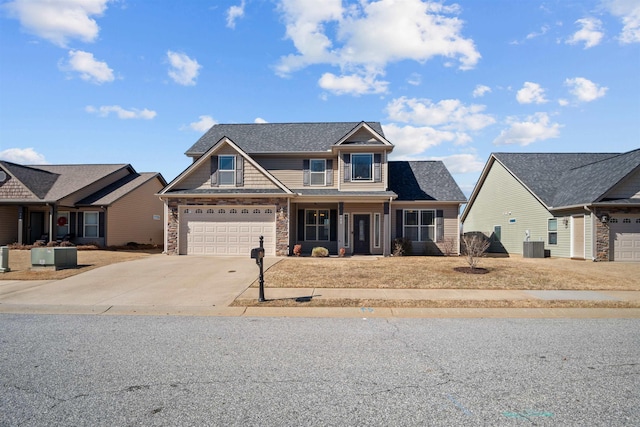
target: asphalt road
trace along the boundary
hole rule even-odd
[[[469,425],[640,426],[640,319],[326,319],[117,316],[11,315],[0,315],[0,426],[45,426],[58,425],[91,426],[167,425],[318,426],[377,425],[390,426]]]

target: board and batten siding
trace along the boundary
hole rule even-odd
[[[257,156],[253,159],[270,173],[284,185],[289,188],[298,189],[304,187],[303,178],[303,166],[304,160],[315,159],[319,157],[311,157],[307,156],[279,158],[271,157],[261,157]],[[337,188],[337,181],[338,177],[337,168],[337,158],[330,157],[325,160],[332,160],[332,170],[333,176],[332,185],[326,186],[311,186],[317,188]]]
[[[18,238],[18,206],[0,206],[0,246],[11,244],[17,242]]]
[[[553,217],[543,204],[537,199],[510,174],[498,161],[494,161],[465,219],[463,229],[464,233],[475,232],[481,232],[491,237],[495,226],[501,226],[501,244],[507,253],[522,254],[527,229],[530,234],[530,241],[545,241],[545,249],[551,250],[551,256],[556,256],[558,251],[562,252],[566,251],[565,244],[569,244],[570,240],[564,240],[564,233],[560,233],[561,221],[558,221],[558,245],[549,245],[547,227],[549,218]]]
[[[124,245],[129,242],[134,242],[142,244],[153,244],[162,245],[164,233],[164,203],[156,195],[163,187],[158,179],[154,178],[119,199],[107,209],[106,220],[106,244],[110,246]]]

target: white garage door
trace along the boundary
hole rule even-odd
[[[184,206],[180,208],[180,253],[190,255],[212,255],[249,256],[251,249],[259,246],[259,237],[264,236],[265,255],[275,256],[275,206],[224,206]]]
[[[640,215],[614,215],[610,220],[610,236],[613,241],[614,261],[640,261]]]

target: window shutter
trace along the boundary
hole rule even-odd
[[[76,212],[70,212],[69,227],[69,233],[73,238],[77,234],[76,225]]]
[[[343,155],[344,169],[344,182],[350,182],[351,180],[351,169],[350,158],[350,154],[345,154]]]
[[[440,242],[444,241],[444,221],[443,210],[436,210],[436,242]]]
[[[403,237],[403,210],[397,208],[396,213],[396,238],[400,238]]]
[[[99,237],[106,237],[105,234],[105,213],[100,211],[99,216],[98,236]]]
[[[211,159],[211,186],[218,186],[218,156],[212,156]]]
[[[82,212],[78,212],[77,218],[78,220],[78,237],[83,237],[84,235],[84,229],[83,225],[84,213]]]
[[[303,186],[309,186],[310,184],[310,160],[308,159],[304,159],[303,162]]]
[[[326,186],[332,186],[333,184],[333,163],[332,159],[328,159],[327,161],[326,159],[326,167],[325,174],[326,172],[325,181]]]
[[[305,221],[304,214],[304,210],[299,208],[297,217],[298,225],[297,230],[298,228],[297,236],[297,240],[300,241],[304,241],[304,219]]]
[[[243,180],[244,164],[244,158],[241,156],[236,156],[236,186],[243,186],[244,184]]]
[[[333,209],[331,210],[330,211],[330,241],[337,241],[337,210]]]
[[[381,155],[381,153],[374,154],[374,163],[373,168],[374,178],[374,182],[380,182],[382,181],[381,172]]]

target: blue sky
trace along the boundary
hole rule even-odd
[[[170,181],[191,163],[184,153],[213,123],[379,121],[394,147],[394,159],[442,159],[466,194],[470,193],[490,152],[623,152],[640,147],[640,0],[554,0],[550,1],[476,0],[433,2],[418,0],[234,0],[230,1],[56,0],[0,0],[0,159],[26,164],[131,163],[138,172],[157,171]]]

